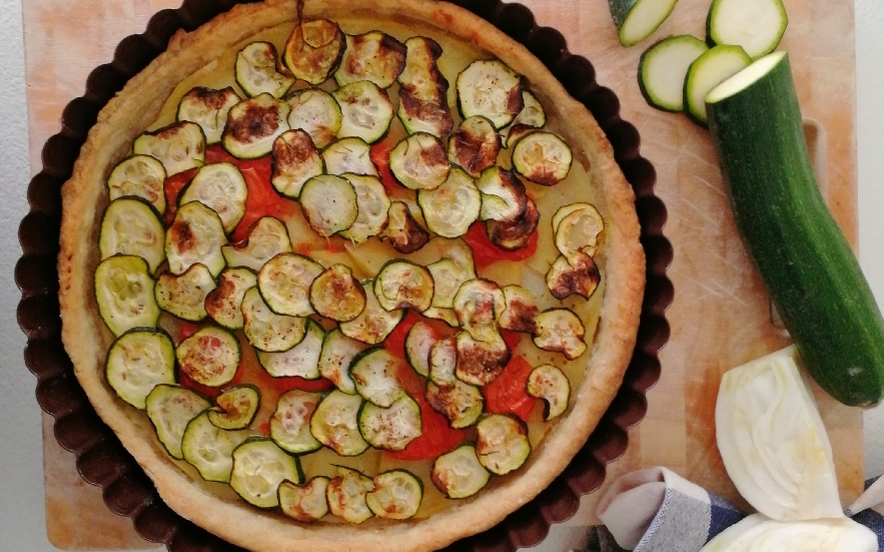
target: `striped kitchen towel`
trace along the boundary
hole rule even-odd
[[[605,525],[591,528],[583,552],[624,552],[629,549],[638,552],[697,552],[712,538],[744,517],[743,513],[727,502],[665,468],[652,468],[628,474],[617,480],[601,499],[598,508],[598,515]],[[844,512],[853,519],[871,528],[878,536],[880,552],[884,551],[884,477],[876,481],[868,482],[866,492]]]

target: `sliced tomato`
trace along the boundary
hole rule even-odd
[[[166,198],[167,208],[164,214],[164,221],[167,226],[171,225],[176,214],[178,197],[183,189],[194,177],[198,169],[193,168],[168,177],[164,182],[164,190]]]
[[[493,413],[512,413],[527,422],[538,400],[527,395],[526,387],[528,378],[533,368],[530,363],[521,356],[514,356],[507,365],[501,374],[490,383],[481,388],[485,401],[485,411]]]
[[[280,394],[295,389],[311,392],[326,392],[334,389],[335,385],[329,380],[325,378],[320,378],[313,380],[309,380],[299,377],[282,377],[280,378],[272,378],[274,387]]]
[[[483,221],[477,221],[471,225],[464,237],[465,242],[472,248],[474,264],[478,270],[501,260],[518,261],[529,258],[536,252],[538,243],[538,234],[536,230],[531,234],[528,244],[524,248],[514,251],[507,251],[498,247],[488,238]]]
[[[396,140],[389,137],[372,145],[370,149],[370,159],[378,170],[382,184],[389,195],[393,195],[403,188],[397,182],[392,174],[389,164],[389,155],[390,151],[396,144]]]
[[[422,434],[408,444],[404,450],[397,452],[385,452],[392,458],[402,460],[423,460],[435,458],[442,454],[451,450],[468,438],[468,430],[459,430],[450,428],[447,418],[433,410],[421,392],[411,396],[419,405],[421,411],[422,427]]]

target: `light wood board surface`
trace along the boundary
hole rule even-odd
[[[702,38],[709,0],[681,0],[668,20],[650,40],[630,49],[619,47],[606,0],[524,0],[540,25],[555,27],[566,37],[571,52],[586,56],[594,65],[598,82],[619,95],[622,117],[636,126],[642,138],[642,155],[654,164],[658,177],[656,192],[666,204],[670,219],[664,231],[676,252],[668,274],[674,285],[675,299],[667,315],[672,330],[670,342],[661,352],[662,374],[659,382],[648,394],[648,415],[631,433],[628,453],[609,467],[607,481],[635,469],[661,464],[721,495],[743,505],[726,476],[714,443],[713,411],[718,385],[723,371],[786,345],[789,337],[771,322],[769,302],[735,230],[708,133],[677,114],[662,113],[646,106],[635,79],[640,53],[655,40],[668,35],[689,33]],[[853,246],[857,247],[854,3],[825,0],[784,0],[791,21],[781,48],[789,51],[803,113],[809,124],[818,176],[833,213]],[[143,31],[151,15],[161,9],[179,6],[179,0],[23,0],[31,163],[34,174],[40,169],[40,149],[47,138],[58,131],[61,112],[68,101],[83,94],[87,74],[96,66],[112,59],[114,46],[125,36]],[[61,450],[53,437],[49,418],[44,421],[47,529],[52,544],[69,550],[153,548],[132,531],[130,520],[113,515],[102,505],[100,491],[80,481],[71,454]],[[863,476],[862,411],[839,406],[819,392],[817,396],[834,450],[844,503],[849,503],[861,490]],[[580,538],[578,528],[597,522],[594,511],[600,492],[584,497],[577,516],[553,528],[542,550],[565,550]]]

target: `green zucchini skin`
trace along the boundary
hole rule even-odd
[[[824,202],[814,177],[804,138],[803,127],[788,56],[777,52],[783,58],[755,82],[736,93],[715,102],[715,90],[707,98],[709,125],[739,231],[787,329],[795,341],[808,372],[828,393],[841,402],[853,406],[872,406],[884,398],[884,321],[855,256]]]

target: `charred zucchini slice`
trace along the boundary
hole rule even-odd
[[[400,84],[399,95],[400,101],[397,114],[407,132],[425,132],[441,137],[449,133],[454,123],[448,106],[447,93],[449,84],[438,68],[437,61],[443,52],[438,43],[427,37],[412,37],[405,42],[406,50],[405,67],[398,79]]]
[[[579,260],[580,252],[592,257],[597,249],[599,237],[604,230],[604,222],[602,216],[594,206],[588,203],[576,203],[562,207],[554,214],[553,221],[555,236],[555,244],[560,253],[570,261]]]
[[[241,306],[244,295],[248,289],[257,285],[257,277],[254,272],[246,268],[227,268],[220,273],[216,287],[208,293],[205,299],[205,310],[210,317],[222,326],[232,330],[243,329],[243,320]]]
[[[283,195],[297,199],[304,184],[307,180],[324,172],[325,168],[325,163],[315,146],[309,134],[305,130],[297,129],[284,132],[274,140],[272,149],[273,171],[271,182],[274,188]]]
[[[281,134],[289,129],[288,118],[290,108],[288,103],[275,98],[270,94],[264,93],[242,101],[230,108],[226,125],[222,135],[222,145],[233,156],[242,159],[249,159],[258,158],[271,153],[274,141]]]
[[[240,365],[241,353],[241,347],[239,341],[229,330],[213,326],[208,326],[199,330],[178,344],[175,352],[180,371],[190,379],[195,382],[208,387],[220,387],[232,381]]]
[[[563,308],[557,308],[544,311],[535,317],[536,331],[533,341],[537,347],[543,350],[563,353],[568,360],[572,360],[583,354],[588,347],[584,341],[585,329],[579,317],[570,310]]]
[[[426,322],[421,320],[414,324],[406,336],[405,345],[406,360],[419,375],[426,377],[429,375],[429,356],[431,348],[441,339],[440,335],[431,325]]]
[[[148,264],[149,271],[153,274],[165,259],[164,243],[165,230],[158,214],[150,203],[135,197],[122,197],[111,202],[105,211],[101,224],[99,239],[99,250],[102,260],[117,254],[141,256]]]
[[[326,497],[332,514],[355,524],[361,523],[372,517],[372,513],[367,504],[366,499],[367,493],[374,489],[374,483],[372,479],[357,471],[346,467],[338,466],[338,475],[328,483]]]
[[[478,177],[482,171],[494,165],[500,150],[500,139],[493,125],[487,118],[480,115],[475,115],[464,120],[448,140],[448,157],[451,162],[459,166],[473,177]]]
[[[450,309],[454,309],[454,299],[462,284],[477,277],[472,259],[463,259],[464,262],[459,262],[449,258],[444,258],[427,266],[427,267],[433,277],[435,285],[432,307]]]
[[[215,211],[199,202],[195,201],[179,207],[165,237],[165,251],[170,273],[181,274],[194,264],[201,263],[207,267],[213,276],[219,274],[226,264],[221,249],[227,240],[221,219]]]
[[[354,382],[357,393],[371,403],[384,408],[389,407],[405,393],[399,378],[399,373],[402,361],[384,348],[377,347],[360,353],[353,361],[350,368],[350,374]]]
[[[243,267],[257,272],[272,258],[279,254],[293,251],[285,224],[277,218],[266,216],[260,219],[250,228],[248,236],[243,242],[223,245],[221,249],[224,258],[228,267]]]
[[[465,119],[475,115],[486,117],[497,130],[510,124],[523,107],[521,77],[499,60],[476,60],[460,73],[456,80],[456,85],[459,110]]]
[[[545,401],[544,419],[548,421],[562,414],[567,409],[570,395],[570,383],[567,377],[558,367],[548,364],[544,364],[533,369],[529,375],[526,385],[526,391],[531,396]]]
[[[600,272],[592,257],[579,252],[572,255],[571,260],[563,256],[559,256],[551,266],[546,276],[546,284],[552,295],[557,299],[562,300],[571,295],[579,295],[588,299],[594,294],[600,282]]]
[[[308,21],[301,19],[300,23],[294,28],[285,45],[283,55],[283,63],[296,78],[306,81],[313,85],[317,85],[326,80],[338,65],[345,46],[344,34],[336,23],[324,19]]]
[[[366,344],[373,345],[383,342],[386,338],[396,327],[404,316],[404,309],[400,309],[389,311],[381,306],[375,294],[373,281],[366,281],[363,286],[366,298],[366,304],[364,309],[354,320],[340,323],[339,327],[342,333],[346,336]]]
[[[461,331],[456,335],[457,357],[457,363],[455,371],[457,379],[472,385],[483,386],[493,381],[504,369],[510,358],[510,351],[500,334],[492,333],[483,336],[487,340],[481,341],[476,339],[467,331]]]
[[[318,405],[322,399],[321,393],[293,389],[281,395],[278,400],[276,409],[270,421],[270,437],[281,449],[294,454],[300,454],[318,449],[323,445],[310,433],[310,421]]]
[[[308,88],[298,92],[288,100],[290,107],[288,122],[291,129],[302,129],[310,135],[316,148],[324,148],[336,138],[342,122],[342,116],[340,107],[332,95],[324,90],[317,88]]]
[[[541,128],[546,124],[546,115],[542,105],[531,92],[523,88],[522,92],[523,106],[521,110],[510,125],[501,130],[501,136],[504,147],[509,147],[518,141],[518,139],[524,136],[524,132],[532,129]]]
[[[328,237],[351,227],[358,215],[358,205],[356,191],[353,185],[347,180],[339,176],[325,174],[314,177],[307,181],[301,191],[300,201],[307,221],[311,228],[321,236]]]
[[[107,326],[116,337],[133,328],[140,327],[155,327],[160,314],[160,309],[156,303],[153,292],[154,282],[150,275],[147,263],[140,257],[125,255],[117,255],[103,260],[97,267],[94,278],[94,285],[99,314]]]
[[[323,271],[322,266],[308,257],[294,253],[280,253],[265,263],[258,273],[257,280],[257,285],[263,299],[272,311],[281,315],[304,317],[314,313],[313,307],[310,301],[310,288],[313,282]]]
[[[179,460],[183,459],[182,444],[183,435],[189,422],[202,412],[211,407],[211,403],[199,394],[187,388],[178,385],[168,384],[157,384],[147,396],[145,401],[147,414],[156,431],[158,439],[172,457]]]
[[[390,152],[389,158],[390,170],[397,180],[405,187],[414,190],[431,190],[440,186],[448,178],[451,166],[446,156],[444,147],[439,139],[431,134],[423,132],[417,132],[401,140]]]
[[[424,219],[429,230],[440,236],[448,238],[456,238],[466,234],[470,226],[478,219],[482,203],[481,194],[470,176],[459,168],[452,168],[447,178],[443,184],[432,190],[418,190],[417,199],[422,211]]]
[[[379,303],[385,310],[390,311],[407,308],[411,308],[419,312],[426,310],[431,305],[434,289],[434,282],[431,274],[426,268],[406,260],[394,260],[386,263],[377,275],[374,285],[374,291]]]
[[[356,456],[367,450],[369,446],[360,433],[358,422],[358,415],[364,400],[360,395],[351,395],[338,390],[333,390],[320,401],[310,420],[310,432],[320,442],[341,456]]]
[[[388,211],[388,224],[383,234],[383,238],[389,241],[393,248],[398,252],[407,254],[417,251],[429,241],[429,234],[414,218],[408,205],[402,201],[393,201]]]
[[[536,330],[535,317],[540,311],[536,305],[533,295],[526,289],[518,285],[510,285],[502,288],[505,300],[506,307],[498,319],[498,324],[502,329],[533,334]]]
[[[428,377],[429,381],[439,386],[453,386],[457,382],[456,369],[458,360],[457,343],[455,337],[450,337],[438,341],[431,346],[428,359]]]
[[[326,167],[326,173],[334,175],[340,175],[349,174],[378,176],[378,172],[370,157],[370,147],[363,139],[356,137],[342,139],[332,143],[321,153]]]
[[[514,219],[500,220],[487,220],[485,226],[486,233],[490,241],[499,248],[508,251],[515,251],[527,246],[539,223],[540,213],[533,199],[527,197],[524,212]]]
[[[183,205],[193,201],[198,201],[216,212],[221,220],[225,232],[229,233],[233,231],[245,213],[248,190],[244,177],[238,168],[230,163],[222,162],[205,165],[199,169],[180,196],[179,203]]]
[[[148,155],[132,155],[116,165],[108,178],[107,184],[110,202],[122,197],[132,196],[142,198],[153,206],[160,215],[165,214],[166,204],[164,185],[166,177],[166,172],[161,162],[155,158]]]
[[[572,153],[570,148],[558,135],[545,131],[537,131],[529,134],[518,141],[514,147],[512,163],[516,172],[533,182],[548,186],[555,185],[568,175],[572,162]]]
[[[285,351],[279,352],[272,352],[258,351],[257,355],[259,363],[269,375],[276,378],[281,377],[299,377],[310,380],[320,378],[318,365],[324,334],[322,327],[317,322],[308,319],[306,331],[303,339],[295,346]]]
[[[404,393],[388,407],[383,407],[367,402],[363,405],[359,418],[360,429],[365,440],[371,445],[382,450],[395,451],[400,451],[405,449],[407,445],[422,434],[421,414],[419,405],[410,397]]]
[[[333,382],[338,389],[349,394],[356,394],[355,384],[350,376],[349,368],[354,358],[367,348],[365,344],[344,335],[339,328],[327,333],[323,342],[318,365],[321,376]]]
[[[420,479],[413,474],[403,469],[397,469],[378,474],[374,479],[374,490],[367,493],[366,502],[370,510],[379,518],[401,520],[408,519],[414,516],[418,510],[423,497],[423,485]]]
[[[340,235],[356,244],[362,243],[370,237],[379,235],[387,225],[389,208],[392,204],[383,185],[377,177],[346,173],[341,175],[352,184],[356,192],[357,200],[357,218],[348,230],[341,231]]]
[[[185,93],[179,102],[177,113],[177,120],[193,122],[200,126],[204,134],[207,145],[219,143],[225,126],[230,108],[242,100],[232,87],[221,89],[214,89],[203,87],[195,87]]]
[[[137,155],[148,155],[157,159],[162,163],[168,177],[205,164],[206,138],[199,124],[188,121],[180,121],[151,132],[146,132],[136,138],[133,143],[133,153]]]
[[[359,137],[369,144],[375,142],[385,135],[389,128],[394,113],[393,105],[385,91],[372,82],[365,80],[348,83],[331,93],[341,108],[342,122],[338,133],[339,137]]]
[[[432,408],[447,418],[451,427],[457,429],[467,428],[474,425],[483,412],[484,404],[484,398],[478,387],[456,380],[449,385],[438,385],[432,381],[427,382],[425,397]]]
[[[272,508],[279,505],[278,488],[283,481],[298,483],[303,479],[301,468],[298,459],[279,448],[271,439],[258,439],[245,441],[232,452],[233,464],[230,479],[230,485],[238,495],[251,504],[260,508]]]
[[[105,375],[108,383],[122,400],[141,410],[146,409],[146,397],[157,384],[175,384],[175,361],[174,346],[169,336],[160,329],[134,329],[123,334],[110,346],[105,363]]]
[[[198,415],[188,423],[182,436],[181,447],[183,459],[196,468],[202,478],[208,481],[227,483],[230,479],[233,463],[232,453],[241,444],[251,437],[251,432],[247,430],[229,430],[220,428],[213,424],[209,417],[211,409]]]
[[[169,273],[163,273],[157,279],[154,290],[155,299],[159,307],[173,315],[184,320],[195,322],[205,319],[208,314],[205,305],[208,294],[216,288],[216,283],[209,269],[201,263],[193,265],[180,275]]]
[[[369,81],[381,88],[388,88],[394,83],[404,68],[406,49],[405,45],[389,35],[377,30],[362,34],[345,36],[346,45],[340,65],[334,75],[336,82],[340,86],[363,80]]]
[[[522,466],[530,453],[531,449],[527,434],[528,430],[525,424],[515,416],[500,414],[488,414],[476,426],[477,431],[476,452],[479,463],[492,473],[499,475],[504,475]]]
[[[453,307],[461,326],[473,335],[475,339],[486,341],[492,340],[497,333],[496,322],[506,308],[506,302],[504,293],[496,282],[482,278],[475,278],[462,284],[454,297]]]
[[[245,429],[252,423],[260,405],[260,391],[256,386],[247,384],[231,387],[222,392],[215,400],[216,405],[207,411],[208,420],[215,426],[221,429],[232,430]]]
[[[529,199],[524,185],[513,172],[498,166],[494,166],[483,171],[475,183],[482,194],[482,204],[479,217],[483,220],[510,221],[515,220],[524,213]]]
[[[317,276],[310,287],[310,301],[317,313],[327,318],[340,322],[352,321],[364,310],[366,303],[365,292],[361,284],[353,277],[351,269],[345,265],[336,263]]]
[[[490,474],[478,460],[475,446],[471,444],[463,444],[451,451],[440,456],[434,461],[431,474],[431,479],[434,485],[443,493],[450,498],[454,499],[465,498],[473,495],[483,488],[488,482],[490,478]]]
[[[328,502],[326,496],[327,488],[330,478],[323,476],[315,476],[305,483],[299,485],[290,481],[283,481],[278,488],[279,501],[282,512],[286,515],[300,522],[314,522],[329,514]]]
[[[264,41],[256,41],[247,45],[238,52],[235,64],[235,72],[236,82],[248,96],[253,97],[267,92],[276,98],[281,98],[294,83],[296,79],[282,74],[277,70],[278,64],[278,57],[276,49],[272,43]]]
[[[263,300],[257,286],[246,291],[241,306],[244,321],[243,332],[250,343],[259,351],[274,352],[287,351],[302,341],[306,333],[306,318],[275,314]]]

